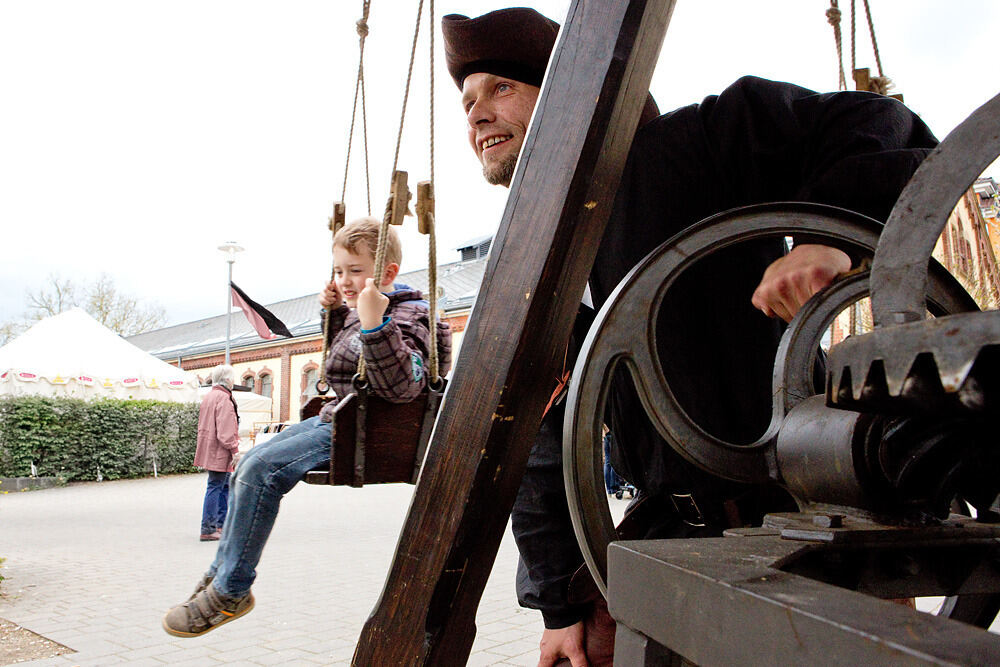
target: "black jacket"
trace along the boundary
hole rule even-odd
[[[897,100],[869,93],[817,93],[794,85],[745,76],[717,96],[661,116],[639,130],[629,156],[612,215],[590,277],[590,287],[597,309],[634,264],[671,236],[706,217],[736,207],[776,201],[809,201],[845,207],[884,221],[909,178],[937,142],[925,124]],[[658,345],[668,379],[689,415],[710,432],[730,442],[752,442],[766,429],[771,409],[770,385],[775,352],[784,325],[752,308],[751,296],[767,266],[784,253],[784,243],[778,240],[743,245],[716,254],[685,273],[669,295],[660,316]],[[542,423],[511,518],[521,557],[517,585],[520,604],[542,610],[547,627],[564,627],[582,618],[586,608],[568,603],[566,592],[569,578],[582,561],[569,520],[561,469],[562,411],[553,409]],[[619,446],[611,453],[616,471],[647,495],[694,492],[703,500],[759,496],[759,514],[772,507],[773,490],[750,488],[711,477],[676,454],[652,429],[626,377],[616,377],[610,398],[609,421]]]

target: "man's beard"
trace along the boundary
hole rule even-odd
[[[484,177],[488,183],[495,185],[500,185],[505,187],[509,187],[517,164],[518,155],[512,155],[505,158],[498,164],[491,166],[484,165],[483,170]]]

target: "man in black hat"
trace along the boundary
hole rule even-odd
[[[616,201],[589,280],[589,293],[598,308],[628,271],[649,252],[676,233],[710,215],[739,206],[778,201],[809,201],[841,206],[884,221],[909,177],[937,142],[925,125],[898,101],[868,93],[820,94],[795,86],[746,76],[718,95],[658,117],[649,97],[626,165]],[[663,305],[657,343],[666,376],[688,415],[709,432],[729,442],[752,442],[767,426],[771,411],[770,380],[775,352],[784,325],[807,299],[851,267],[851,259],[838,249],[807,243],[796,244],[789,253],[781,240],[749,243],[713,255],[683,274]],[[567,657],[574,666],[610,659],[614,627],[599,599],[578,595],[570,580],[582,561],[568,514],[561,469],[562,408],[558,404],[544,417],[511,518],[520,554],[517,587],[520,604],[543,611],[540,667]],[[531,9],[513,7],[474,18],[451,14],[442,19],[448,69],[462,93],[470,142],[489,182],[509,187],[559,26]],[[710,476],[676,454],[651,427],[628,379],[616,376],[609,399],[609,421],[618,446],[612,450],[612,467],[639,490],[635,515],[645,515],[634,538],[716,536],[727,527],[758,523],[765,512],[795,508],[782,490],[731,483]],[[698,516],[684,514],[675,499],[694,498]]]

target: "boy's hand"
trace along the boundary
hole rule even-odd
[[[367,278],[365,287],[358,296],[357,303],[357,312],[362,329],[374,329],[382,324],[383,316],[389,304],[389,300],[387,296],[381,293],[375,285],[373,278]]]
[[[319,301],[322,307],[328,310],[339,308],[343,300],[341,295],[337,289],[334,281],[330,280],[320,294]]]

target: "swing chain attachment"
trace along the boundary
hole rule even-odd
[[[367,378],[360,373],[356,373],[352,379],[352,387],[359,392],[366,392],[370,387],[370,383]]]

